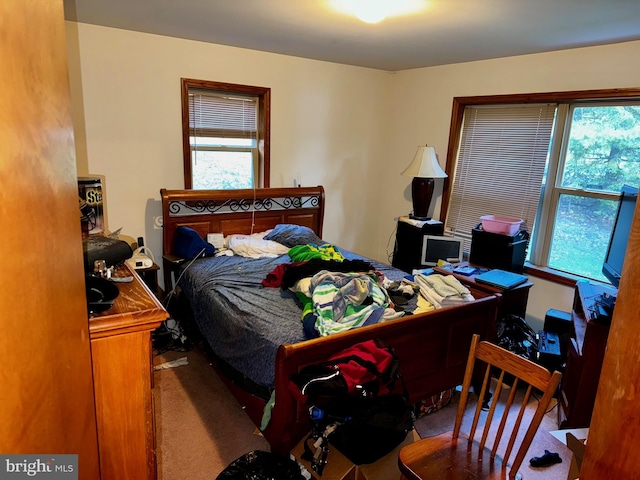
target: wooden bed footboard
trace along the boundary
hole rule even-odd
[[[380,338],[393,347],[399,357],[400,369],[408,389],[411,404],[431,395],[456,386],[462,383],[472,336],[476,332],[484,338],[492,338],[495,332],[495,322],[499,298],[473,291],[476,301],[423,314],[409,316],[399,319],[353,330],[340,334],[311,340],[296,344],[280,345],[276,359],[275,386],[275,403],[267,429],[263,433],[270,444],[272,452],[284,455],[310,430],[308,407],[298,403],[289,390],[290,376],[305,366],[325,361],[329,356],[353,344],[373,338]]]

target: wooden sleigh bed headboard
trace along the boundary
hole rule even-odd
[[[208,233],[237,234],[249,234],[268,230],[279,224],[294,224],[309,227],[322,239],[325,195],[323,186],[316,187],[242,189],[232,190],[175,190],[161,189],[163,228],[163,262],[165,290],[170,289],[171,281],[172,264],[181,259],[173,254],[174,235],[178,226],[187,226],[194,229],[205,240]]]
[[[205,239],[208,233],[241,234],[264,231],[280,223],[287,223],[307,226],[314,230],[318,236],[322,237],[325,194],[322,186],[316,187],[280,188],[225,190],[173,190],[161,189],[163,224],[163,254],[172,254],[173,238],[177,226],[188,226],[194,229]]]

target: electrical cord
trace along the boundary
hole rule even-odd
[[[164,299],[163,304],[164,308],[167,309],[170,301],[176,291],[180,281],[183,276],[195,261],[197,259],[201,257],[204,253],[206,249],[202,248],[198,254],[192,259],[190,261],[182,271],[175,282],[174,286]]]
[[[165,320],[159,328],[154,331],[152,336],[155,355],[161,354],[167,351],[188,351],[192,348],[188,345],[188,340],[180,325],[177,320],[170,318]],[[194,262],[204,254],[206,248],[202,248],[198,254],[191,259],[181,272],[176,281],[173,287],[162,302],[165,309],[167,309],[172,298],[175,294],[181,279]],[[170,336],[167,340],[162,339],[165,336]]]
[[[558,406],[559,402],[557,399],[556,400],[555,404],[548,409],[545,413],[546,414],[550,413],[552,411]],[[538,403],[540,400],[540,399],[536,393],[532,391],[531,395]]]
[[[559,405],[559,401],[557,399],[555,403],[552,407],[550,407],[545,413],[547,414],[554,410]]]
[[[396,235],[397,229],[397,223],[396,221],[396,225],[393,229],[389,237],[387,242],[386,249],[387,257],[389,264],[391,264],[393,260],[393,254],[394,254],[397,247],[396,243],[394,241],[394,252],[389,253],[389,246],[391,242],[391,239]]]
[[[191,343],[187,341],[187,339],[179,328],[169,326],[163,322],[162,326],[152,333],[152,338],[153,352],[154,356],[160,355],[169,351],[187,352],[192,349]]]
[[[253,197],[252,208],[251,215],[252,213],[251,220],[251,234],[252,236],[254,232],[255,222],[255,215],[256,199],[257,195],[255,181],[254,179],[253,186]]]

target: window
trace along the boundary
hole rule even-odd
[[[270,89],[265,88],[188,79],[182,79],[182,115],[185,189],[237,189],[269,186],[270,112]]]
[[[533,265],[574,275],[605,281],[601,268],[612,228],[619,196],[623,184],[640,185],[640,89],[483,97],[454,98],[453,119],[447,165],[449,180],[445,187],[441,217],[445,219],[446,229],[469,241],[471,229],[478,223],[480,215],[493,214],[522,218],[531,235],[527,258]]]
[[[565,126],[559,151],[557,168],[551,168],[545,187],[545,196],[540,213],[541,221],[547,223],[539,228],[544,233],[534,235],[534,247],[531,258],[534,263],[545,263],[551,268],[599,280],[606,281],[601,270],[617,209],[618,199],[624,183],[637,187],[640,183],[640,105],[615,102],[609,104],[567,104],[558,110],[557,124]],[[555,155],[551,158],[550,167],[555,164]]]
[[[467,250],[470,244],[472,227],[479,223],[481,216],[491,214],[522,218],[529,227],[533,225],[537,211],[556,105],[552,104],[528,105],[491,105],[469,106],[465,110],[458,160],[453,178],[454,184],[447,220],[448,229],[457,237],[464,239]]]

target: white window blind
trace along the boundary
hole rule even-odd
[[[520,218],[524,220],[527,229],[531,230],[538,206],[556,108],[556,104],[524,104],[526,105],[469,106],[465,108],[461,139],[456,163],[451,196],[446,219],[446,228],[456,236],[465,239],[468,249],[472,230],[480,221],[482,215],[496,215]]]
[[[193,89],[189,89],[189,128],[190,136],[195,137],[249,138],[257,138],[257,97],[231,97],[227,95]]]

